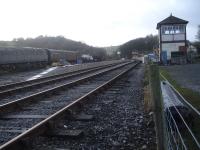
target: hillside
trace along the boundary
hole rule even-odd
[[[119,50],[119,46],[111,46],[107,47],[103,47],[106,51],[108,55],[112,55],[117,51]]]
[[[136,52],[141,53],[143,54],[148,53],[153,51],[153,49],[158,47],[158,36],[156,35],[148,35],[148,36],[141,38],[137,38],[129,41],[121,45],[119,48],[121,52],[121,57],[130,58],[131,58],[132,52]]]

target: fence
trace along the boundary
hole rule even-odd
[[[188,150],[192,149],[193,150],[200,149],[200,143],[199,145],[200,137],[200,127],[197,126],[200,124],[200,112],[196,109],[187,101],[184,98],[168,81],[161,73],[160,76],[165,80],[160,83],[159,74],[159,70],[157,65],[150,65],[149,68],[150,72],[149,75],[151,91],[152,98],[154,102],[154,108],[155,120],[158,144],[157,147],[160,150]],[[165,104],[167,100],[168,104]]]

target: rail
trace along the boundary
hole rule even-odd
[[[58,111],[44,120],[40,122],[31,128],[27,130],[21,134],[9,141],[1,146],[0,147],[1,150],[15,149],[19,149],[20,141],[24,139],[29,137],[30,136],[41,134],[45,132],[48,128],[49,124],[51,124],[54,122],[56,122],[57,118],[63,117],[63,116],[67,110],[71,109],[74,106],[80,103],[86,102],[89,97],[94,94],[100,91],[106,87],[107,86],[108,86],[130,70],[138,65],[140,63],[136,63],[124,71],[114,77],[108,81],[99,86],[95,89],[87,93],[83,96],[77,99],[68,105]]]
[[[63,80],[80,75],[84,75],[84,74],[109,67],[120,64],[121,63],[113,63],[115,64],[111,64],[98,67],[91,68],[87,69],[79,70],[74,72],[55,75],[41,78],[32,80],[19,82],[6,85],[0,86],[0,95],[1,97],[9,93],[13,93],[19,91],[23,90],[21,89],[36,87],[40,85],[43,85],[52,83]],[[123,64],[122,62],[121,64]],[[4,90],[1,90],[2,89]]]
[[[127,65],[134,63],[136,63],[134,60],[133,62],[129,62],[115,66],[111,68],[104,70],[103,71],[88,75],[89,76],[79,78],[79,79],[74,80],[68,83],[63,83],[65,84],[55,86],[51,88],[38,92],[24,97],[17,99],[7,103],[0,105],[0,114],[6,113],[7,112],[12,111],[12,109],[24,103],[24,102],[29,103],[31,103],[38,100],[34,98],[36,98],[48,93],[49,94],[54,92],[60,89],[71,86],[76,85],[76,84],[89,79],[94,77],[99,76],[103,74],[114,70],[118,68],[121,68]]]
[[[45,80],[49,80],[49,79],[62,77],[68,75],[69,75],[83,71],[85,71],[95,69],[112,66],[112,65],[116,65],[122,63],[124,63],[120,61],[121,62],[115,62],[111,64],[105,64],[103,65],[90,67],[76,70],[58,74],[54,75],[52,75],[45,77],[41,77],[36,79],[24,81],[17,82],[5,84],[4,85],[0,85],[0,94],[2,90],[5,91],[5,89],[12,88],[15,86],[20,86],[25,84],[29,84],[37,82],[40,82]],[[123,62],[125,63],[125,61]]]

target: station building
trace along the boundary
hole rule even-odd
[[[186,63],[187,59],[187,46],[186,31],[186,27],[188,23],[188,21],[181,19],[176,17],[171,15],[157,24],[158,33],[159,37],[159,48],[158,53],[159,57],[159,61],[163,63],[177,63],[179,64]]]

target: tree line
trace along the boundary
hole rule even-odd
[[[193,45],[197,48],[199,55],[200,53],[200,25],[198,25],[198,29],[196,37],[197,41],[193,42]]]
[[[142,38],[137,38],[129,41],[123,44],[119,47],[121,57],[127,58],[131,58],[132,57],[132,53],[135,52],[141,53],[143,54],[147,53],[152,52],[154,48],[158,48],[159,41],[158,40],[158,36],[156,35],[147,35],[146,37]]]

